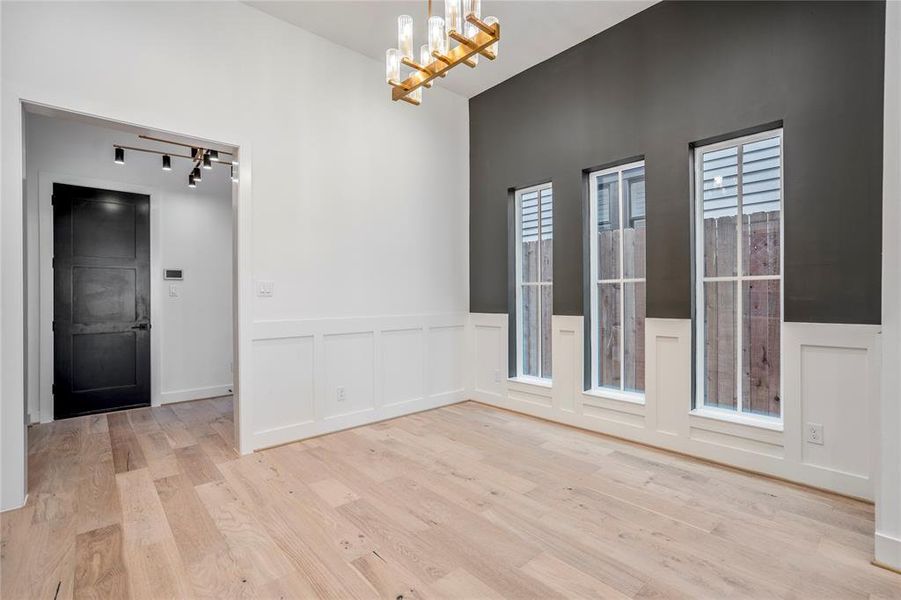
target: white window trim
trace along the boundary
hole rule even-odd
[[[618,173],[618,206],[620,229],[624,229],[623,214],[623,172],[635,168],[645,166],[645,161],[641,160],[589,173],[589,220],[591,231],[589,238],[591,322],[591,389],[586,392],[590,395],[615,400],[643,404],[645,400],[645,393],[625,390],[624,334],[620,337],[620,389],[600,386],[598,365],[599,351],[599,336],[598,285],[605,283],[620,283],[620,312],[625,313],[624,297],[625,283],[633,283],[646,282],[646,278],[623,278],[624,270],[624,254],[623,250],[624,236],[620,235],[619,268],[620,279],[599,279],[599,272],[596,228],[597,224],[597,178],[614,173]]]
[[[548,378],[523,374],[523,338],[522,289],[523,285],[535,286],[539,288],[538,298],[539,330],[541,329],[542,309],[542,296],[540,288],[553,285],[553,281],[545,282],[541,281],[541,246],[539,242],[539,281],[524,283],[522,277],[522,195],[537,191],[538,231],[539,241],[541,238],[541,192],[546,189],[551,189],[553,202],[553,183],[549,181],[544,183],[521,189],[515,191],[515,298],[516,330],[516,361],[515,376],[509,379],[535,385],[550,385],[552,378]],[[538,339],[539,373],[541,368],[544,350],[539,332]]]
[[[784,417],[784,376],[780,368],[780,413],[778,417],[745,412],[743,408],[743,360],[742,356],[743,328],[743,304],[742,283],[746,281],[780,280],[780,365],[784,356],[784,223],[784,133],[781,127],[694,148],[692,155],[694,180],[695,244],[695,349],[694,353],[695,369],[695,407],[690,411],[693,415],[781,431]],[[737,146],[738,175],[736,184],[737,214],[742,215],[742,195],[743,170],[741,166],[742,146],[748,143],[770,138],[778,134],[780,143],[779,150],[780,258],[779,275],[742,276],[742,219],[736,219],[737,230],[736,275],[705,277],[703,271],[704,260],[703,221],[703,165],[702,154]],[[736,375],[737,409],[733,410],[705,404],[704,325],[704,282],[737,282],[735,314],[739,317],[736,335]]]

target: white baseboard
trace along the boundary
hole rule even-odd
[[[466,400],[465,393],[461,390],[412,400],[389,406],[361,410],[353,413],[332,417],[322,420],[312,420],[254,433],[254,443],[256,449],[263,449],[370,424],[462,402]]]
[[[161,404],[165,404],[223,396],[228,395],[232,393],[232,384],[225,384],[223,385],[181,390],[168,391],[160,393],[160,400]]]
[[[15,510],[17,510],[26,506],[27,504],[28,498],[28,494],[26,494],[24,499],[22,503],[19,505],[0,509],[0,513],[9,512]]]
[[[875,534],[875,560],[877,564],[901,572],[901,539],[878,531]]]

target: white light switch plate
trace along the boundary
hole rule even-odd
[[[274,288],[274,282],[270,280],[259,280],[257,283],[257,297],[272,297]]]

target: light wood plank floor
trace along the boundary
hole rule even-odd
[[[6,600],[25,598],[426,598],[901,598],[901,576],[871,566],[874,509],[870,505],[757,477],[468,402],[240,457],[232,452],[231,399],[223,398],[70,420],[32,427],[29,436],[30,499],[25,508],[2,514],[2,597]]]

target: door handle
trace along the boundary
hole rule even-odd
[[[139,324],[132,326],[131,329],[136,330],[149,330],[150,328],[150,324],[148,323],[139,323]]]

